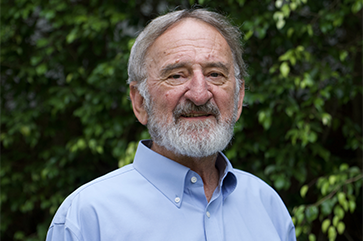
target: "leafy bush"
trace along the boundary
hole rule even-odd
[[[76,1],[44,0],[3,0],[1,8],[1,171],[1,240],[44,240],[48,226],[56,210],[65,197],[80,185],[118,167],[131,162],[138,140],[148,137],[146,129],[135,120],[128,97],[127,76],[127,59],[137,31],[151,19],[177,6],[175,1],[120,1],[80,0]],[[255,174],[270,184],[280,193],[293,217],[298,240],[362,240],[362,200],[360,191],[362,186],[362,115],[361,28],[362,4],[360,0],[325,1],[292,0],[260,1],[230,0],[223,3],[205,0],[198,3],[226,14],[244,32],[244,57],[249,67],[249,76],[246,80],[246,105],[235,129],[235,137],[226,153],[235,166]],[[194,5],[194,1],[177,3],[183,7]]]

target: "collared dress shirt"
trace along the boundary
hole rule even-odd
[[[247,241],[291,241],[296,240],[294,227],[287,209],[276,192],[260,179],[248,173],[233,168],[228,160],[221,152],[218,156],[216,166],[220,172],[220,181],[209,203],[205,196],[202,179],[196,172],[149,149],[150,141],[140,141],[133,164],[123,167],[80,187],[65,200],[58,210],[48,230],[47,241],[160,241],[168,240],[175,241],[232,241],[236,240]]]

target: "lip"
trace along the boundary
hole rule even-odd
[[[187,120],[199,120],[197,121],[205,120],[214,116],[214,115],[206,113],[189,113],[187,114],[183,114],[179,116],[179,118]]]
[[[206,117],[211,116],[211,114],[205,113],[190,113],[186,114],[182,114],[181,117],[190,118]]]

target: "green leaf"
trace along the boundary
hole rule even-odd
[[[288,64],[286,63],[288,62],[283,62],[280,66],[280,71],[282,75],[282,76],[286,78],[288,75],[290,71],[290,68]]]
[[[344,217],[345,213],[342,207],[338,205],[336,206],[335,206],[334,210],[334,214],[340,218],[342,220]]]
[[[312,26],[309,24],[307,26],[307,30],[308,34],[310,37],[314,35]]]
[[[349,169],[349,165],[345,163],[342,163],[339,168],[340,171],[345,171]]]
[[[295,2],[291,2],[290,5],[291,10],[294,11],[295,11],[297,7],[297,3]]]
[[[275,3],[276,8],[281,8],[283,4],[283,0],[276,0]]]
[[[290,9],[288,4],[284,4],[281,9],[282,13],[283,11],[284,17],[288,18],[290,14]]]
[[[337,230],[340,235],[342,235],[344,232],[345,228],[345,224],[343,222],[339,222],[337,226]]]
[[[306,211],[306,217],[308,222],[312,222],[313,221],[318,217],[318,212],[319,214],[318,208],[315,206],[311,206],[307,208]]]
[[[295,226],[297,225],[296,221],[296,217],[292,217],[292,221]]]
[[[283,20],[284,16],[283,12],[279,11],[278,11],[273,14],[273,18],[275,21],[282,20]]]
[[[292,36],[294,32],[294,28],[290,27],[287,32],[287,37],[290,38],[292,37],[290,36]]]
[[[302,232],[302,228],[299,226],[298,225],[295,229],[295,236],[298,237],[300,236]]]
[[[311,233],[311,235],[310,233],[308,237],[309,241],[316,241],[316,236],[315,235]]]
[[[352,200],[350,200],[349,203],[349,209],[352,214],[355,210],[356,206],[356,202]]]
[[[71,82],[73,78],[73,74],[71,73],[69,74],[68,74],[66,78],[66,82],[69,83]]]
[[[338,192],[338,195],[337,193],[338,200],[342,207],[345,207],[343,206],[347,205],[346,194],[343,192]]]
[[[322,121],[323,125],[327,125],[330,126],[332,117],[331,116],[329,113],[323,113],[322,116]],[[314,103],[315,105],[315,102]],[[319,107],[320,109],[320,106]]]
[[[340,220],[340,218],[338,216],[334,216],[333,220],[333,224],[336,228],[338,224]]]
[[[283,19],[278,19],[277,23],[276,24],[277,29],[282,29],[285,25],[286,21]]]
[[[98,146],[97,145],[96,150],[99,154],[103,154],[103,147],[102,146]]]
[[[304,73],[304,78],[301,82],[300,85],[303,90],[304,88],[313,86],[314,83],[312,77],[311,79],[311,75],[308,73]]]
[[[30,127],[25,125],[26,126],[22,126],[20,129],[20,132],[25,136],[29,136],[31,132],[31,131]]]
[[[22,231],[17,231],[14,235],[14,239],[17,240],[24,240],[25,235],[24,234]]]
[[[326,195],[328,192],[330,187],[329,182],[326,181],[323,185],[322,184],[321,191],[322,195]]]
[[[69,44],[73,42],[75,42],[73,41],[77,38],[77,34],[78,30],[76,29],[74,29],[67,35],[66,40],[68,44]]]
[[[244,40],[246,41],[253,35],[253,31],[251,30],[249,30],[244,36]]]
[[[44,63],[42,64],[37,67],[36,68],[36,72],[38,76],[45,74],[47,71],[47,65]]]
[[[272,113],[271,110],[263,110],[259,112],[258,117],[259,123],[261,123],[266,131],[267,130],[270,128],[272,122],[271,113]]]
[[[336,230],[334,226],[330,226],[328,230],[328,235],[329,241],[333,241],[335,240],[337,235]]]
[[[335,175],[331,175],[330,177],[329,175],[329,183],[330,185],[334,185],[337,179]]]
[[[322,223],[322,228],[321,228],[323,233],[326,233],[328,229],[329,228],[331,223],[330,219],[325,219]]]
[[[32,56],[30,60],[32,66],[36,66],[42,59],[42,56]]]
[[[353,13],[356,13],[361,10],[362,6],[362,1],[360,0],[356,0],[354,4],[352,5],[351,9]]]
[[[287,185],[285,177],[281,175],[278,175],[274,182],[274,185],[277,190],[279,190],[283,188]]]
[[[343,51],[341,52],[340,53],[339,58],[342,63],[346,58],[348,56],[348,52],[347,51]]]
[[[130,142],[126,150],[126,155],[123,155],[120,159],[118,164],[120,168],[121,167],[129,164],[133,161],[136,151],[137,147],[137,143],[135,142]]]
[[[300,193],[301,197],[305,198],[303,197],[305,197],[307,192],[309,188],[308,185],[306,185],[302,186],[302,188],[300,189]]]
[[[78,149],[82,149],[81,150],[86,148],[87,145],[86,144],[85,140],[82,138],[78,140],[76,146],[77,144]]]

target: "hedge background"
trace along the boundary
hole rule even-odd
[[[176,8],[186,8],[198,4],[226,15],[243,31],[244,57],[249,67],[245,102],[246,106],[235,129],[235,137],[231,145],[225,152],[235,166],[259,176],[277,190],[285,202],[295,222],[298,240],[362,240],[362,25],[362,0],[284,0],[269,1],[265,0],[183,1],[163,0],[132,1],[70,0],[2,0],[1,5],[1,185],[1,240],[44,240],[48,226],[56,210],[65,197],[82,184],[132,161],[138,140],[148,137],[147,130],[135,120],[128,97],[127,64],[129,52],[137,32],[153,18]]]

